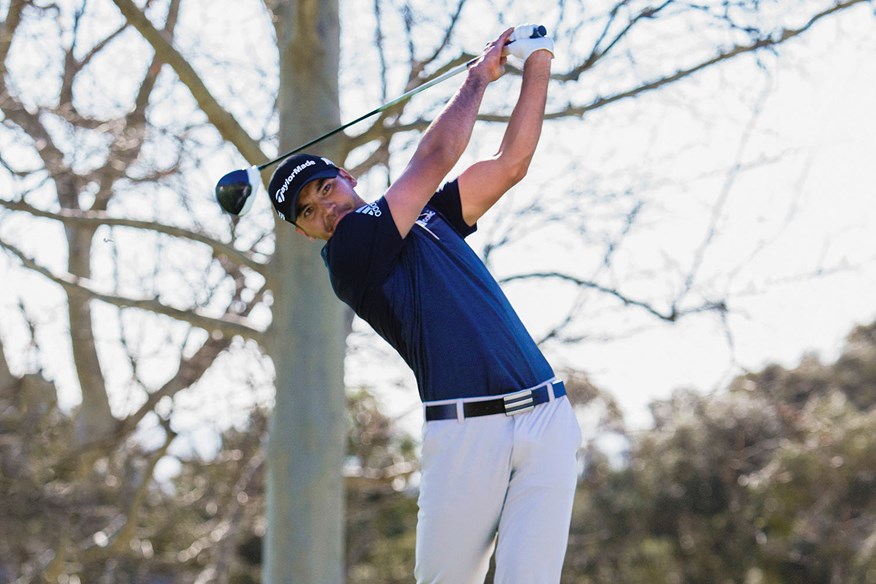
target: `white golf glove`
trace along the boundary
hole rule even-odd
[[[546,36],[546,30],[543,26],[531,24],[524,24],[516,27],[509,38],[510,42],[506,46],[508,53],[525,63],[529,56],[533,53],[540,50],[547,50],[554,57],[554,43],[552,38]]]

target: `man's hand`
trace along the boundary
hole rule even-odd
[[[470,74],[479,75],[488,83],[496,80],[504,74],[507,57],[504,49],[515,29],[511,27],[502,33],[498,38],[491,42],[487,43],[481,56],[470,68]]]
[[[514,28],[506,48],[506,54],[515,55],[524,65],[529,56],[538,51],[543,50],[549,52],[553,57],[554,53],[554,41],[549,37],[545,36],[546,31],[542,26],[530,24],[523,24]]]

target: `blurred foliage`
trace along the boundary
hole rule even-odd
[[[616,403],[580,374],[567,373],[569,393],[585,426],[581,482],[574,513],[563,582],[586,583],[870,584],[876,582],[876,332],[875,324],[853,330],[839,359],[830,364],[808,355],[792,370],[775,365],[737,378],[724,390],[707,395],[679,389],[669,400],[652,403],[654,428],[628,433]],[[217,582],[253,584],[259,581],[264,517],[263,451],[268,412],[254,410],[245,426],[224,431],[216,457],[170,456],[167,447],[177,438],[169,424],[159,419],[155,431],[165,437],[151,450],[132,439],[107,446],[96,459],[74,450],[72,416],[58,409],[53,385],[34,373],[4,386],[0,397],[0,582],[163,583]],[[416,516],[417,447],[382,411],[378,400],[364,388],[348,391],[347,536],[347,581],[354,584],[410,582],[414,560]],[[155,461],[172,458],[179,468],[172,478],[155,478]],[[601,447],[605,435],[620,437],[621,450]]]
[[[876,583],[876,354],[876,324],[853,330],[841,356],[831,365],[807,355],[794,370],[775,365],[734,379],[727,390],[708,395],[679,390],[669,400],[652,404],[655,428],[629,437],[630,446],[624,464],[617,466],[602,456],[590,456],[579,491],[563,582],[604,583],[684,582],[757,584]]]

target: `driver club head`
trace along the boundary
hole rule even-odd
[[[223,210],[233,215],[241,216],[247,213],[252,206],[261,181],[260,173],[255,165],[245,169],[239,169],[226,174],[219,180],[215,188],[216,198]]]

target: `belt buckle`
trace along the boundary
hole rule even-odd
[[[518,392],[504,396],[503,399],[505,412],[506,416],[513,416],[530,410],[534,408],[534,400],[532,390],[523,390]]]

